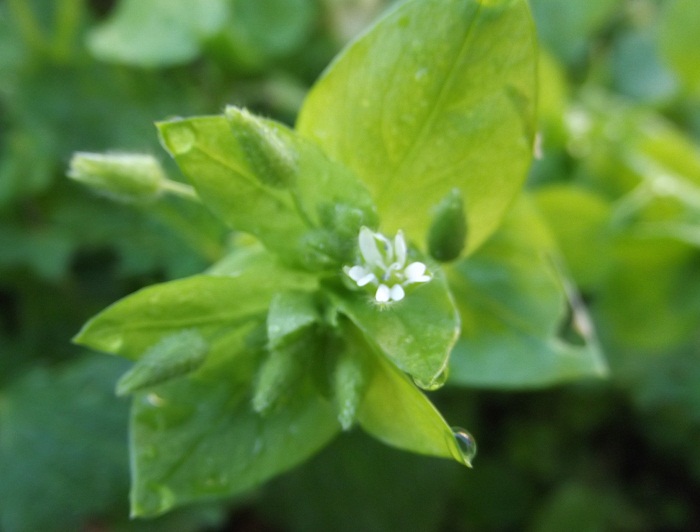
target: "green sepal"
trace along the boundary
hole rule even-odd
[[[449,262],[455,260],[462,254],[467,242],[467,224],[463,199],[460,190],[455,188],[449,192],[446,196],[435,208],[431,225],[428,232],[428,252],[435,259],[441,262]]]
[[[267,414],[271,409],[287,402],[296,391],[297,387],[310,366],[315,363],[314,356],[317,350],[317,338],[308,330],[307,333],[293,340],[287,339],[286,343],[269,348],[266,356],[261,364],[256,377],[253,391],[252,406],[255,411],[262,414]]]
[[[332,385],[333,401],[337,412],[338,420],[345,431],[350,430],[354,424],[360,407],[370,381],[371,369],[367,360],[367,354],[359,351],[356,342],[344,342],[342,348],[338,349],[332,375]]]
[[[267,318],[267,329],[268,341],[270,348],[275,349],[289,342],[321,319],[315,296],[311,293],[298,291],[289,291],[276,294],[271,302]]]
[[[187,329],[165,336],[157,343],[147,350],[131,369],[120,378],[116,387],[116,393],[120,396],[127,395],[139,390],[185,375],[199,368],[205,361],[209,350],[209,346],[205,339],[195,329]]]

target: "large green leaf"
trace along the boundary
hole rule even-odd
[[[555,265],[557,253],[546,228],[528,202],[521,200],[507,218],[503,226],[479,252],[455,266],[448,275],[462,318],[462,334],[451,356],[450,383],[463,385],[514,388],[538,387],[587,376],[603,376],[606,372],[606,365],[588,329],[589,325],[584,309],[567,286],[568,281]],[[559,333],[565,328],[570,317],[573,329],[582,328],[580,343],[571,343]]]
[[[311,91],[301,111],[297,127],[302,134],[317,141],[331,157],[346,164],[370,187],[387,233],[402,229],[415,241],[423,241],[432,209],[452,188],[460,188],[465,199],[470,233],[469,251],[475,249],[494,230],[523,181],[531,157],[536,58],[533,27],[525,0],[408,0],[395,9],[341,54]]]
[[[408,294],[404,300],[384,308],[377,305],[363,292],[353,292],[337,288],[333,293],[333,299],[340,312],[349,317],[365,335],[369,342],[374,345],[402,370],[408,373],[421,385],[430,388],[434,386],[445,370],[450,352],[458,336],[459,330],[459,316],[444,279],[441,275],[437,275],[433,280],[417,288]]]
[[[200,499],[234,495],[249,489],[303,461],[328,442],[340,430],[331,404],[321,399],[308,381],[283,405],[262,416],[253,411],[250,404],[250,385],[259,357],[259,352],[248,347],[246,338],[248,331],[240,330],[229,345],[229,356],[190,378],[172,382],[135,397],[132,412],[131,437],[133,473],[132,498],[132,515],[150,516],[162,513],[175,506]]]
[[[223,341],[227,332],[236,327],[264,315],[275,292],[286,289],[313,287],[314,281],[303,275],[284,269],[268,254],[263,252],[253,253],[244,250],[240,252],[247,257],[242,263],[250,267],[234,276],[199,275],[184,279],[147,287],[112,305],[90,320],[75,338],[76,342],[96,349],[134,359],[139,358],[166,335],[179,332],[183,329],[196,329],[206,341]]]

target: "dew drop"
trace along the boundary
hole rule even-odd
[[[415,384],[422,389],[428,391],[434,391],[442,387],[446,382],[448,378],[449,373],[447,369],[445,369],[439,374],[431,380],[427,381],[421,379],[415,378],[413,379]]]
[[[473,436],[465,429],[458,427],[453,427],[452,430],[453,434],[462,457],[468,466],[470,466],[477,453],[477,445]]]
[[[166,402],[163,398],[158,395],[154,393],[150,393],[146,396],[146,400],[148,404],[154,407],[160,407],[165,406]]]
[[[150,445],[141,450],[141,458],[147,460],[152,460],[156,458],[158,454],[156,446]]]
[[[422,68],[418,70],[417,70],[415,74],[414,75],[415,80],[418,81],[424,80],[427,77],[428,73],[428,69],[426,68]]]
[[[120,351],[123,345],[123,338],[120,334],[119,336],[115,336],[111,337],[104,341],[103,340],[102,350],[112,353],[116,353]]]
[[[176,503],[177,499],[174,492],[167,486],[158,484],[156,485],[156,489],[159,500],[159,507],[158,511],[163,512],[173,507]]]
[[[164,136],[166,145],[174,155],[180,155],[190,151],[196,140],[196,135],[194,130],[189,125],[180,124],[176,127],[168,128]]]

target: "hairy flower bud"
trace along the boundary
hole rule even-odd
[[[158,160],[153,156],[142,154],[107,154],[78,152],[73,155],[68,173],[69,177],[86,185],[99,193],[114,199],[127,202],[141,202],[152,201],[158,197],[167,178]]]

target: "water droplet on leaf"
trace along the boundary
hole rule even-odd
[[[470,466],[477,453],[477,445],[473,436],[465,429],[458,427],[453,427],[452,430],[453,434],[462,457],[468,466]]]
[[[177,124],[166,129],[164,133],[164,140],[169,150],[175,155],[180,155],[188,152],[193,146],[196,140],[196,133],[190,126],[183,124]]]
[[[446,382],[448,378],[448,370],[446,369],[431,380],[427,381],[422,380],[418,378],[413,379],[415,384],[422,389],[428,391],[434,391],[442,387]]]

